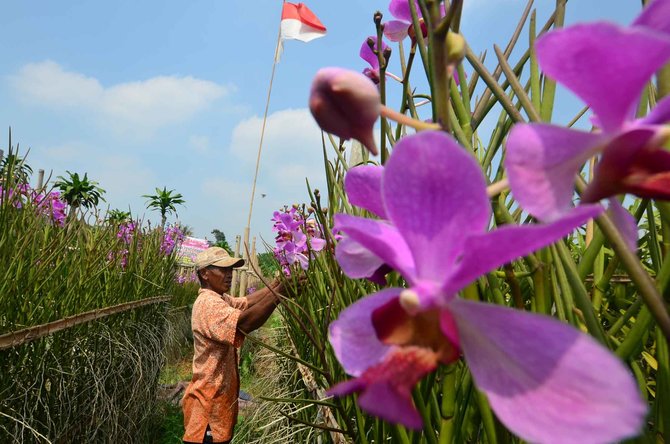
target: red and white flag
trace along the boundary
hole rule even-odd
[[[284,2],[282,12],[280,34],[281,41],[289,39],[294,39],[306,42],[322,37],[326,35],[326,28],[311,10],[305,4],[301,3],[293,4],[295,3]],[[278,61],[282,50],[282,46],[281,42],[277,51],[276,58]]]

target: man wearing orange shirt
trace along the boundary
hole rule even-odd
[[[278,295],[283,289],[280,281],[273,281],[270,287],[259,290],[246,297],[233,297],[227,294],[231,287],[233,268],[243,266],[244,259],[230,257],[225,249],[218,247],[211,247],[196,256],[195,263],[201,286],[192,310],[192,326],[194,342],[193,377],[184,395],[183,402],[185,433],[183,439],[185,443],[229,443],[233,435],[233,429],[237,421],[239,388],[238,351],[244,341],[244,335],[262,326],[270,316],[280,301]]]

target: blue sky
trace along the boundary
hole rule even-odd
[[[12,127],[13,141],[30,150],[28,162],[35,170],[42,168],[55,177],[67,171],[86,172],[105,189],[110,208],[132,209],[134,214],[155,221],[159,219],[154,213],[145,212],[143,194],[151,194],[155,187],[174,189],[183,194],[187,205],[179,210],[179,220],[193,228],[197,236],[211,238],[211,229],[222,229],[231,242],[246,226],[253,174],[279,22],[281,1],[193,0],[186,2],[131,1],[101,2],[82,1],[50,2],[28,0],[5,3],[0,21],[5,36],[0,42],[0,128]],[[366,66],[357,56],[362,41],[373,32],[372,15],[378,9],[390,19],[387,0],[313,0],[306,3],[328,28],[328,36],[308,43],[287,41],[275,75],[251,230],[271,242],[271,212],[283,205],[307,201],[305,177],[316,187],[324,188],[320,134],[306,107],[311,79],[318,68],[337,65],[361,71]],[[476,53],[489,49],[488,66],[492,66],[494,43],[504,47],[526,2],[519,0],[466,0],[462,32]],[[573,0],[568,3],[567,23],[605,18],[626,24],[636,15],[641,2],[632,0]],[[576,113],[583,105],[563,92],[558,119]],[[554,1],[537,0],[538,24],[542,25],[553,9]],[[525,45],[527,34],[522,34],[520,45]]]

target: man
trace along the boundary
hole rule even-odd
[[[238,367],[238,350],[244,341],[244,335],[262,326],[279,303],[278,293],[283,289],[279,281],[273,281],[269,288],[264,288],[245,297],[232,297],[227,294],[231,287],[233,268],[243,266],[244,259],[230,257],[225,249],[218,247],[211,247],[196,256],[195,265],[201,288],[192,310],[192,325],[194,344],[193,377],[184,395],[183,404],[185,430],[184,443],[227,443],[231,440],[238,413],[239,378]]]

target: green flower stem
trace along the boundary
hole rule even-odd
[[[410,444],[410,441],[406,431],[402,426],[398,425],[391,425],[391,433],[393,436],[393,442],[397,442],[403,444]]]
[[[579,275],[582,280],[584,280],[588,274],[592,272],[594,262],[598,256],[598,254],[605,242],[605,236],[601,230],[595,230],[593,239],[582,255],[578,268]],[[643,215],[648,202],[646,199],[641,202],[633,216],[636,222],[638,223]]]
[[[469,46],[467,46],[466,53],[466,57],[472,66],[489,88],[487,91],[491,91],[492,93],[515,122],[523,122],[524,120],[522,116],[493,76],[489,72],[486,68],[474,54]],[[475,110],[475,115],[473,118],[473,130],[477,125],[475,122],[481,121],[477,117],[477,110]]]
[[[419,52],[421,56],[422,61],[427,80],[430,86],[432,84],[431,77],[431,71],[429,67],[429,60],[421,26],[418,16],[416,6],[416,2],[409,2],[410,10],[412,17],[412,24],[415,35],[416,46],[419,48]]]
[[[588,106],[586,106],[580,110],[577,114],[566,126],[566,127],[570,128],[590,109]]]
[[[456,410],[456,376],[457,364],[451,364],[446,367],[442,384],[442,397],[440,409],[441,417],[441,421],[439,435],[439,444],[451,444],[452,442],[454,427],[454,418]]]
[[[624,341],[619,345],[615,351],[615,354],[624,360],[628,360],[632,358],[634,354],[640,351],[643,346],[643,338],[647,333],[652,324],[653,318],[648,306],[644,305],[640,310],[637,316],[635,324],[633,326],[625,337]]]
[[[619,257],[622,264],[637,287],[646,305],[664,334],[666,338],[670,338],[670,315],[664,304],[661,294],[648,274],[642,266],[636,254],[629,250],[624,239],[615,226],[607,214],[603,214],[595,220],[605,236],[609,241],[612,248]],[[580,193],[585,189],[586,185],[582,177],[577,177],[577,188]]]
[[[638,298],[626,311],[622,316],[618,318],[612,326],[606,333],[610,336],[614,336],[625,324],[634,314],[638,312],[643,303],[642,299]]]
[[[534,292],[534,300],[536,303],[536,311],[539,313],[550,314],[551,310],[551,304],[550,299],[547,294],[550,289],[550,275],[548,272],[548,265],[551,259],[549,250],[545,248],[538,253],[538,255],[541,265],[532,275]]]
[[[382,105],[386,105],[386,75],[387,61],[383,53],[382,46],[383,30],[381,24],[381,22],[375,19],[377,41],[376,45],[378,49],[373,49],[377,56],[379,67],[379,88],[380,98]],[[386,146],[386,132],[388,123],[385,117],[381,115],[380,130],[380,153],[382,166],[385,163],[389,153]]]
[[[473,98],[479,79],[480,79],[479,75],[476,71],[472,71],[470,79],[467,85],[468,95]],[[483,64],[485,61],[487,52],[485,50],[477,59]],[[463,66],[462,62],[460,65]],[[460,77],[460,71],[459,74]],[[474,113],[473,114],[474,117]]]
[[[471,107],[471,96],[468,85],[467,80],[466,74],[462,63],[458,63],[457,70],[459,78],[459,86],[461,94],[463,104],[466,110],[466,113],[468,117],[469,124],[471,119],[472,114]]]
[[[663,292],[667,291],[668,285],[670,281],[670,257],[666,256],[666,257],[662,265],[657,276],[657,284],[660,289],[665,289],[661,291]]]
[[[488,439],[487,442],[490,444],[497,444],[498,440],[496,430],[495,420],[487,398],[483,392],[476,390],[476,401],[481,417],[484,430]]]
[[[421,416],[423,420],[424,426],[424,433],[423,435],[429,444],[438,444],[437,438],[433,429],[432,424],[430,413],[429,413],[423,398],[417,386],[413,389],[412,394],[413,399],[415,405]]]
[[[530,67],[531,98],[534,110],[538,110],[541,106],[541,98],[540,75],[535,48],[536,32],[536,11],[533,10],[530,17],[529,28],[529,45]]]
[[[567,278],[573,291],[574,299],[578,308],[581,310],[585,323],[590,334],[600,341],[604,345],[608,344],[604,331],[594,311],[593,306],[584,285],[582,280],[579,275],[575,264],[566,245],[562,242],[556,243],[556,250],[563,264]]]
[[[484,158],[481,163],[484,171],[488,171],[496,154],[502,145],[502,140],[509,131],[512,125],[512,121],[503,109],[500,114],[499,119],[494,129],[484,156]]]
[[[433,112],[433,120],[438,123],[448,132],[450,132],[451,123],[449,114],[449,84],[450,78],[448,69],[450,62],[448,58],[448,49],[446,45],[446,31],[436,29],[441,19],[441,15],[438,1],[434,0],[425,0],[429,16],[424,15],[424,20],[427,25],[429,43],[431,75],[431,80]]]
[[[654,215],[653,205],[646,205],[647,220],[648,226],[648,238],[647,242],[650,256],[653,268],[657,274],[661,267],[661,256]]]
[[[382,105],[380,114],[385,117],[403,125],[411,127],[419,131],[426,130],[438,130],[443,128],[439,124],[433,123],[429,123],[414,119],[412,117],[402,114],[395,110],[384,105]]]
[[[605,270],[605,250],[601,248],[594,263],[592,295],[592,303],[595,311],[599,313],[605,293],[598,284],[602,282],[606,272],[610,270],[610,267]],[[619,261],[613,258],[610,262],[614,263]],[[613,274],[614,269],[611,270]],[[609,279],[607,284],[609,286]]]
[[[654,409],[659,431],[667,437],[670,432],[670,416],[668,413],[670,410],[670,399],[667,395],[670,391],[670,357],[668,351],[668,344],[666,340],[659,329],[656,329],[656,350],[657,348],[656,358],[658,366],[656,373],[656,396],[654,405]],[[667,396],[662,396],[663,393]]]
[[[365,420],[360,409],[356,401],[354,408],[356,413],[356,421],[358,425],[358,432],[356,436],[357,442],[361,442],[363,444],[369,444],[365,433],[366,428],[365,425]],[[407,440],[402,442],[407,444]]]
[[[577,327],[579,327],[574,314],[574,302],[572,298],[572,290],[568,280],[566,271],[555,244],[551,246],[551,248],[553,259],[555,266],[557,280],[560,292],[557,296],[556,301],[561,300],[562,307],[565,317],[569,323]]]
[[[459,91],[453,78],[450,81],[449,89],[451,100],[455,113],[454,117],[458,119],[459,125],[461,127],[467,141],[466,147],[468,147],[472,152],[471,146],[472,134],[471,121],[471,117],[469,112],[464,105],[464,98],[459,93]]]
[[[451,123],[451,127],[453,134],[459,143],[465,147],[469,151],[474,154],[472,146],[470,139],[466,134],[456,116],[453,112],[449,112],[449,118]]]
[[[532,102],[519,82],[519,80],[514,72],[513,72],[500,48],[496,45],[493,46],[499,61],[499,66],[501,66],[504,73],[519,101],[522,107],[528,116],[530,121],[539,122],[540,120],[540,115],[534,107]]]
[[[549,77],[545,76],[544,78],[543,89],[542,103],[540,111],[542,122],[551,122],[554,105],[556,86],[556,82]],[[556,5],[554,13],[554,28],[558,28],[563,26],[565,14],[565,7],[567,0],[556,0]]]
[[[519,38],[532,7],[533,0],[528,0],[527,4],[507,45],[504,52],[505,59],[507,59],[511,54]],[[484,116],[484,108],[489,102],[489,100],[493,91],[489,89],[485,91],[475,107],[474,116],[476,116],[473,120],[480,123]],[[502,69],[499,64],[495,69],[492,77],[496,83],[502,73]]]
[[[498,305],[505,306],[507,305],[501,290],[501,286],[498,279],[497,273],[488,273],[487,276],[487,280],[489,284],[493,298],[493,302]],[[504,275],[500,277],[504,277]]]

